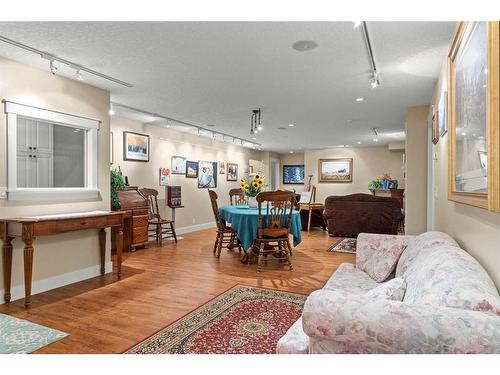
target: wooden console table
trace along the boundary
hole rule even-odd
[[[99,229],[99,244],[101,267],[101,275],[105,273],[105,256],[106,236],[105,227],[117,228],[115,242],[117,246],[117,275],[121,277],[121,271],[123,240],[123,212],[92,211],[86,212],[28,217],[13,219],[0,219],[0,237],[3,243],[3,269],[5,293],[4,298],[7,304],[11,299],[11,287],[12,255],[13,251],[12,240],[16,237],[21,238],[24,243],[24,272],[25,294],[25,308],[31,308],[31,296],[33,261],[33,255],[34,249],[33,245],[34,239],[38,236],[50,235],[85,229]]]

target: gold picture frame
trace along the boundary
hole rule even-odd
[[[352,183],[353,179],[353,158],[330,158],[328,159],[319,159],[318,164],[318,183]]]
[[[477,207],[500,213],[500,130],[499,115],[500,111],[499,94],[500,83],[499,66],[499,56],[500,22],[484,22],[484,26],[477,22],[460,22],[448,56],[448,119],[449,123],[448,154],[448,200]],[[484,182],[484,188],[464,188],[465,184],[463,176],[472,180],[472,172],[467,172],[473,167],[463,168],[457,173],[457,159],[462,167],[463,160],[474,160],[461,153],[457,158],[457,153],[464,150],[464,148],[457,150],[457,138],[464,143],[463,137],[469,137],[466,127],[469,118],[463,115],[465,106],[477,105],[478,94],[473,92],[475,81],[468,81],[475,79],[465,75],[471,72],[459,69],[460,77],[456,71],[457,57],[460,62],[473,44],[471,41],[473,33],[481,27],[486,27],[486,37],[484,42],[486,67],[484,71],[485,77],[485,83],[482,87],[486,90],[485,99],[485,110],[486,114],[484,122],[476,121],[473,126],[479,125],[484,126],[488,168]],[[459,92],[456,87],[458,76],[461,87]],[[457,116],[461,122],[462,128],[457,127]],[[456,100],[457,91],[461,94],[460,100]],[[457,128],[460,133],[457,137]]]

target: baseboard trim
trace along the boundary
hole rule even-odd
[[[94,277],[100,276],[100,264],[75,271],[39,280],[33,281],[32,288],[32,295],[33,295],[64,286],[84,280]],[[11,299],[12,301],[24,298],[25,289],[24,285],[18,285],[11,288]],[[105,264],[105,273],[112,273],[112,262],[110,261]],[[4,290],[0,290],[0,305],[5,303],[3,299]]]
[[[184,234],[212,228],[216,227],[215,226],[215,222],[207,222],[209,223],[205,223],[188,226],[177,228],[176,229],[176,233],[179,234]]]

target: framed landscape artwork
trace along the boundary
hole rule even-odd
[[[185,177],[188,178],[197,178],[198,176],[198,162],[192,161],[186,161],[186,172]]]
[[[448,123],[449,127],[448,172],[448,199],[453,201],[494,211],[500,211],[500,162],[498,153],[490,150],[498,150],[500,146],[500,131],[498,94],[500,90],[499,69],[499,54],[500,31],[499,22],[460,22],[448,58]]]
[[[232,163],[227,163],[227,171],[226,180],[229,181],[237,181],[238,179],[238,164]]]
[[[283,184],[304,184],[305,170],[305,169],[304,165],[283,165]]]
[[[353,158],[332,158],[330,159],[320,159],[318,169],[319,183],[352,183],[353,173]]]
[[[123,156],[124,160],[131,161],[136,161],[149,162],[149,136],[144,134],[137,133],[125,131],[123,133]]]
[[[186,172],[186,158],[181,156],[175,156],[175,155],[171,157],[171,164],[172,174],[180,174],[184,175]]]
[[[198,188],[217,188],[217,175],[218,177],[217,168],[217,162],[205,161],[199,161],[198,170]]]

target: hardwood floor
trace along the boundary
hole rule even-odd
[[[305,294],[322,287],[341,262],[354,262],[355,256],[351,254],[332,253],[325,250],[338,239],[329,237],[326,232],[312,231],[309,237],[304,231],[302,243],[294,250],[292,260],[294,270],[290,271],[272,260],[264,268],[261,274],[256,273],[256,264],[244,265],[240,263],[237,250],[230,252],[224,249],[219,260],[212,255],[215,231],[207,230],[188,234],[176,245],[165,240],[163,247],[156,247],[125,254],[121,279],[117,281],[115,273],[94,278],[32,296],[32,307],[30,311],[24,310],[23,299],[4,305],[0,305],[0,312],[8,314],[69,333],[68,337],[41,349],[36,353],[120,353],[236,284],[271,288]]]

